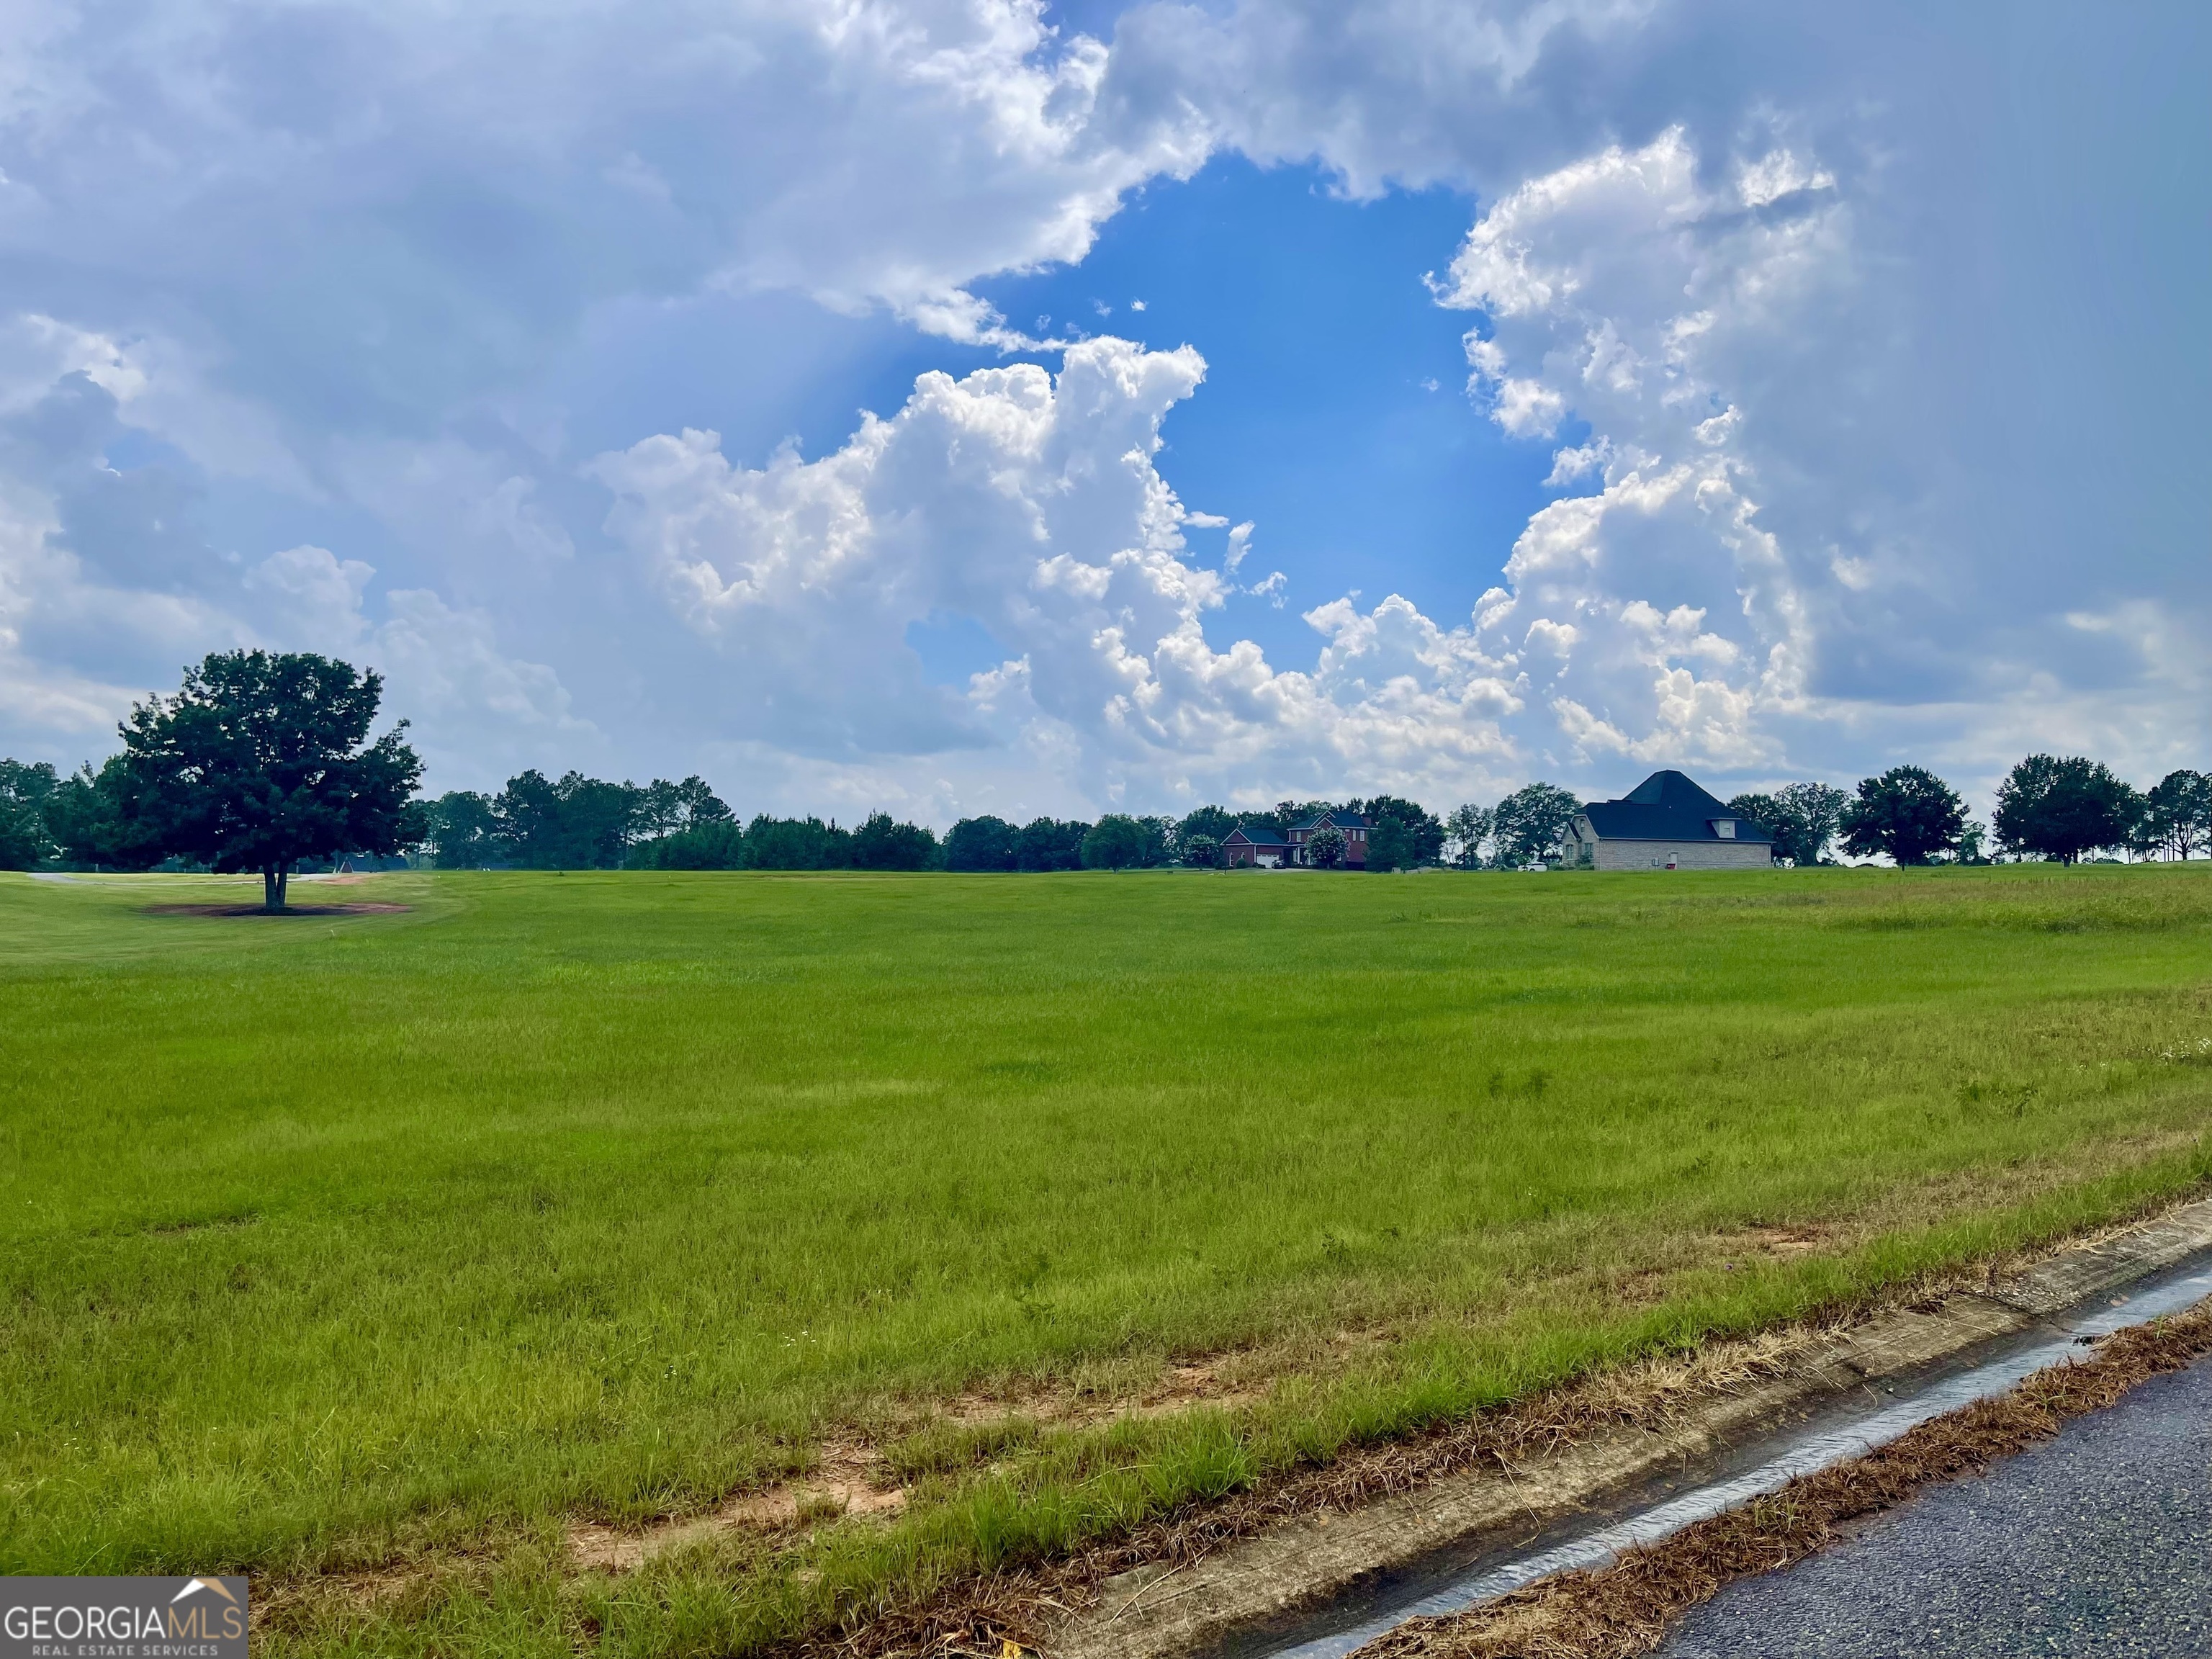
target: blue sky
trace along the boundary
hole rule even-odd
[[[1827,14],[1662,1],[1032,7],[1010,0],[883,0],[840,11],[787,1],[438,9],[319,4],[90,4],[37,11],[0,52],[0,752],[72,764],[110,749],[114,720],[204,652],[247,644],[331,651],[380,667],[441,787],[492,787],[521,766],[710,777],[741,810],[1070,812],[1392,790],[1443,808],[1541,777],[1607,795],[1668,764],[1725,788],[1926,763],[1980,798],[2029,749],[2086,750],[2145,783],[2173,765],[2212,766],[2212,491],[2203,461],[2212,352],[2207,16],[2188,5]]]

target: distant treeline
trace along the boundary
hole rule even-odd
[[[878,812],[850,830],[813,817],[786,819],[761,815],[741,827],[729,806],[698,776],[641,786],[596,780],[572,772],[555,781],[533,769],[512,779],[496,796],[458,790],[424,803],[422,853],[435,867],[738,869],[911,871],[940,866],[941,848],[933,831]]]
[[[744,823],[702,779],[614,783],[572,771],[556,780],[533,769],[513,777],[496,795],[459,790],[414,805],[411,861],[447,868],[945,871],[999,872],[1219,866],[1232,832],[1275,839],[1324,811],[1349,811],[1371,820],[1365,867],[1377,872],[1435,864],[1506,870],[1554,857],[1581,805],[1575,793],[1551,783],[1531,783],[1489,806],[1466,803],[1440,817],[1403,797],[1282,801],[1264,811],[1206,805],[1178,817],[1107,814],[1092,823],[1039,817],[1020,825],[991,815],[961,819],[944,836],[877,811],[850,829],[823,818],[757,816]],[[1902,865],[2041,860],[2069,862],[2100,853],[2186,859],[2212,848],[2212,776],[2182,769],[2140,792],[2094,760],[2035,755],[2011,769],[1988,826],[1969,818],[1959,793],[1925,769],[1903,765],[1860,781],[1855,792],[1810,781],[1735,797],[1729,806],[1774,835],[1777,859],[1802,866],[1881,854]],[[0,867],[146,868],[161,857],[116,807],[119,759],[65,778],[49,764],[0,760]]]
[[[1449,862],[1463,868],[1517,868],[1555,856],[1582,807],[1574,793],[1547,782],[1530,783],[1490,806],[1464,803],[1440,819],[1406,798],[1278,802],[1271,811],[1206,805],[1176,818],[1108,813],[1092,823],[1041,817],[1020,826],[992,815],[960,819],[941,842],[930,829],[875,811],[851,830],[817,817],[756,817],[744,824],[700,776],[638,785],[526,770],[494,795],[457,790],[428,800],[414,795],[423,768],[398,727],[371,740],[382,689],[378,674],[313,653],[216,653],[185,672],[179,693],[139,703],[119,729],[124,751],[64,778],[52,765],[0,759],[0,868],[207,869],[262,872],[268,908],[282,910],[289,872],[347,857],[423,860],[441,868],[607,868],[1015,872],[1219,866],[1236,831],[1280,843],[1293,826],[1342,811],[1364,822],[1364,867],[1380,872]],[[2090,758],[2034,754],[2010,769],[1987,828],[1969,819],[1959,792],[1926,769],[1900,764],[1846,791],[1814,781],[1736,797],[1729,809],[1769,831],[1776,860],[1802,866],[1829,862],[1832,850],[1908,865],[2034,859],[2070,863],[2100,852],[2185,860],[2212,844],[2212,776],[2179,769],[2141,792]],[[1353,849],[1331,824],[1304,840],[1299,860],[1325,867],[1346,861]]]
[[[1926,769],[1904,764],[1860,781],[1852,793],[1821,783],[1792,783],[1771,793],[1739,795],[1729,804],[1735,812],[1764,826],[1775,836],[1775,857],[1802,866],[1829,861],[1832,847],[1855,857],[1887,856],[1899,865],[2037,860],[2071,863],[2098,854],[2128,854],[2140,859],[2188,859],[2212,842],[2212,776],[2185,769],[2171,772],[2148,790],[2137,791],[2100,761],[2038,753],[2014,765],[1998,791],[1989,825],[1970,818],[1959,792]]]

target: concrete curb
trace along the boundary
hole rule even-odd
[[[1881,1382],[1996,1338],[2027,1331],[2046,1317],[2212,1249],[2212,1200],[2206,1200],[2098,1242],[2066,1249],[1984,1291],[1949,1293],[1930,1310],[1888,1312],[1816,1346],[1787,1375],[1699,1403],[1664,1429],[1612,1429],[1505,1473],[1478,1471],[1455,1474],[1347,1514],[1319,1511],[1298,1517],[1191,1565],[1140,1568],[1108,1581],[1096,1606],[1065,1621],[1044,1645],[1051,1659],[1170,1659],[1212,1648],[1238,1630],[1345,1594],[1374,1575],[1413,1565],[1442,1552],[1571,1516],[1644,1479],[1710,1457],[1850,1389]]]

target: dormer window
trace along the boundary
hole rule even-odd
[[[1730,817],[1711,820],[1715,833],[1719,838],[1732,839],[1736,838],[1737,820]]]

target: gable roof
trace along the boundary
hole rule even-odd
[[[1719,841],[1711,819],[1733,817],[1736,823],[1735,842],[1771,844],[1774,838],[1764,825],[1741,816],[1680,771],[1657,771],[1620,800],[1587,803],[1581,811],[1600,839]]]
[[[1334,827],[1340,830],[1372,828],[1371,822],[1367,817],[1339,809],[1319,814],[1292,826],[1293,830],[1313,831],[1323,827]]]
[[[1224,846],[1233,843],[1266,848],[1281,848],[1289,847],[1288,842],[1263,826],[1256,832],[1248,830],[1240,822],[1223,842]]]

